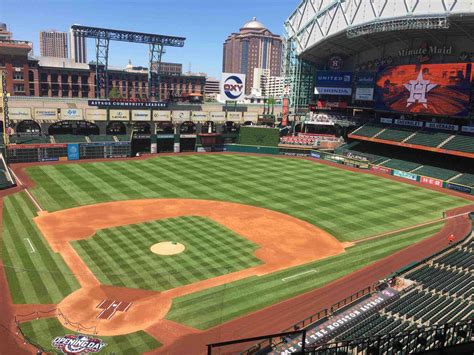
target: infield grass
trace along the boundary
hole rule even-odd
[[[469,204],[467,200],[411,185],[387,180],[381,177],[353,172],[304,160],[254,156],[230,155],[194,155],[190,156],[166,156],[140,161],[71,164],[28,167],[27,172],[38,185],[31,191],[44,209],[52,211],[84,205],[117,200],[155,198],[188,198],[229,201],[266,208],[288,214],[320,227],[342,241],[349,241],[414,225],[442,217],[443,211]]]
[[[37,228],[33,220],[36,215],[35,207],[23,191],[3,198],[3,232],[1,240],[1,256],[12,297],[14,303],[49,304],[60,302],[66,296],[80,287],[78,283],[60,255],[53,252],[47,242]]]
[[[102,349],[100,353],[107,354],[140,354],[155,349],[162,345],[152,337],[142,331],[140,331],[130,334],[110,337],[104,336],[99,336],[100,339],[108,345]],[[31,341],[39,345],[45,350],[56,353],[63,354],[58,350],[55,351],[51,344],[52,340],[56,337],[72,334],[79,334],[63,327],[61,323],[55,318],[49,318],[47,319],[41,319],[28,322],[21,324],[21,328],[26,337]]]
[[[101,230],[90,239],[72,242],[73,246],[102,284],[160,291],[169,289],[252,267],[261,264],[260,260],[253,255],[258,246],[221,225],[207,218],[194,216],[186,216]],[[182,243],[186,249],[181,254],[169,256],[160,256],[150,252],[150,247],[156,243],[168,241]]]
[[[416,228],[412,230],[398,233],[378,239],[361,242],[352,247],[347,249],[345,253],[332,257],[262,276],[255,276],[173,299],[172,308],[165,318],[203,330],[212,327],[239,316],[247,314],[314,289],[321,287],[328,283],[392,254],[439,231],[444,223],[436,223],[431,225]],[[363,288],[368,285],[359,285]],[[290,314],[292,309],[287,309]]]

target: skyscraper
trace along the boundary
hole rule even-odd
[[[72,29],[70,29],[69,43],[70,47],[70,57],[73,62],[80,63],[87,63],[86,38],[85,40],[85,37],[83,37],[75,35]]]
[[[246,94],[250,94],[253,82],[254,68],[268,69],[270,72],[270,76],[280,76],[282,67],[282,38],[272,33],[261,23],[255,17],[250,21],[245,23],[238,33],[232,33],[227,39],[224,44],[223,63],[223,71],[231,73],[241,73],[247,75],[246,82]]]
[[[40,52],[41,56],[53,57],[64,58],[68,58],[67,33],[63,32],[59,32],[52,30],[48,31],[40,31]]]

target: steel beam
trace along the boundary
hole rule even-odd
[[[108,98],[109,91],[108,72],[108,61],[109,43],[109,39],[105,38],[101,38],[97,37],[96,40],[96,98],[102,98],[102,89],[104,90],[103,97]]]
[[[161,66],[162,56],[164,52],[164,46],[161,44],[149,44],[149,58],[148,81],[148,97],[158,100],[160,99],[159,85],[160,79]]]

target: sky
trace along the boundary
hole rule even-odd
[[[283,35],[283,23],[299,3],[299,0],[246,0],[230,1],[208,0],[37,0],[0,0],[0,21],[7,24],[9,31],[13,32],[13,39],[33,41],[34,45],[34,54],[39,56],[39,31],[46,30],[68,31],[72,23],[91,26],[187,37],[184,48],[167,48],[163,61],[182,63],[185,73],[191,65],[191,72],[204,72],[213,77],[219,77],[222,70],[222,61],[223,43],[230,33],[237,32],[243,24],[254,16],[275,34]],[[133,65],[148,66],[148,49],[146,45],[132,43],[110,42],[109,61],[111,66],[125,67],[130,59]],[[88,60],[93,60],[95,55],[95,47],[92,39],[88,39]]]

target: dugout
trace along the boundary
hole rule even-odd
[[[160,122],[157,122],[155,126],[155,135],[152,139],[151,145],[156,144],[156,153],[167,152],[173,152],[174,150],[175,136],[174,131],[174,127],[172,123],[168,121],[164,121]],[[152,150],[153,153],[153,147]]]
[[[179,128],[179,144],[181,152],[188,152],[195,151],[196,149],[197,136],[196,134],[197,128],[194,122],[190,121],[186,121],[181,124]]]

